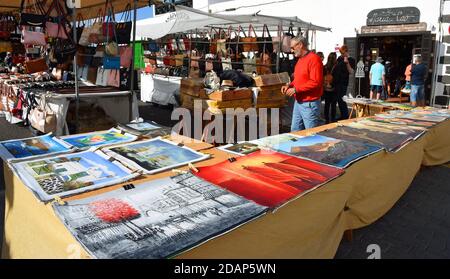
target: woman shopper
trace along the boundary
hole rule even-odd
[[[335,122],[337,98],[334,88],[334,79],[332,74],[336,64],[337,57],[335,52],[333,52],[328,55],[326,64],[323,71],[324,81],[323,85],[324,91],[325,106],[324,109],[324,117],[327,124],[331,122]],[[330,113],[330,107],[331,109],[331,116]]]

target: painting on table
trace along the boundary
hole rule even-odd
[[[383,148],[389,152],[394,152],[398,151],[413,139],[410,136],[406,134],[392,132],[388,133],[372,130],[364,128],[357,128],[346,126],[339,126],[334,128],[324,131],[317,133],[320,135],[327,137],[357,142],[363,143],[363,144],[379,146]]]
[[[124,182],[139,175],[139,174],[127,168],[117,161],[113,160],[98,149],[96,152],[87,151],[62,155],[56,157],[46,158],[36,160],[12,163],[13,170],[23,182],[41,201],[46,202],[53,200],[56,197],[65,197],[81,193],[87,191]]]
[[[295,136],[295,140],[291,140],[280,144],[272,146],[273,149],[284,153],[309,159],[322,163],[342,168],[349,166],[352,163],[365,157],[382,150],[379,146],[369,145],[356,142],[353,142],[317,135],[303,137],[299,136]]]
[[[103,259],[132,259],[163,258],[172,257],[182,252],[204,243],[214,237],[225,233],[264,214],[267,208],[225,190],[188,173],[134,185],[80,200],[69,201],[64,205],[54,204],[55,213],[63,222],[70,231],[92,256]]]
[[[344,170],[330,166],[276,152],[268,152],[258,151],[248,155],[231,159],[218,164],[199,168],[194,174],[214,184],[224,188],[245,198],[254,201],[259,204],[273,208],[279,207],[291,200],[301,196],[311,191],[337,177],[344,173]]]
[[[0,156],[4,161],[27,159],[33,159],[41,157],[63,153],[67,153],[73,151],[73,147],[71,145],[64,142],[55,137],[50,134],[42,136],[4,141],[0,142]]]
[[[119,124],[118,129],[128,133],[139,136],[145,136],[153,138],[156,137],[170,135],[172,129],[169,127],[164,127],[157,124],[153,122],[140,122],[138,123]]]
[[[135,141],[137,138],[137,136],[121,132],[120,130],[114,128],[109,130],[84,134],[80,134],[72,135],[61,137],[62,140],[78,148],[85,149],[92,147],[99,147],[103,146],[119,144],[124,143]]]
[[[159,138],[154,139],[105,148],[105,152],[109,155],[115,158],[131,168],[141,170],[147,174],[151,174],[174,168],[207,159],[210,155],[203,154],[195,151],[185,146],[179,146],[167,140]]]

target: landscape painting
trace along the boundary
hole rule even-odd
[[[73,135],[61,137],[62,140],[78,148],[87,149],[85,148],[96,147],[125,143],[135,141],[137,138],[137,136],[125,133],[123,133],[119,130],[114,128],[107,131],[103,131],[84,134]]]
[[[395,152],[401,149],[405,145],[413,139],[407,135],[396,133],[386,133],[363,128],[355,128],[347,126],[339,126],[319,133],[317,134],[327,137],[350,141],[359,142],[364,144],[371,145],[379,146],[383,148],[389,152]]]
[[[15,172],[21,179],[25,186],[31,189],[36,196],[43,202],[52,201],[56,196],[64,197],[107,186],[124,182],[139,175],[133,172],[116,161],[111,162],[109,157],[100,151],[86,151],[84,152],[62,155],[55,157],[15,163],[11,164]]]
[[[219,150],[222,150],[226,152],[241,156],[249,154],[256,151],[260,150],[259,146],[257,144],[250,142],[241,142],[241,143],[225,145],[225,146],[218,147]]]
[[[434,122],[418,120],[409,119],[403,118],[399,118],[393,115],[385,114],[378,114],[374,116],[369,118],[368,119],[368,120],[378,122],[397,125],[403,125],[412,126],[423,127],[428,129],[431,128],[437,124]]]
[[[203,160],[208,158],[210,156],[195,151],[184,146],[179,146],[169,141],[159,138],[127,144],[111,147],[103,149],[110,155],[133,169],[141,170],[147,174],[151,174],[174,168]]]
[[[49,134],[41,136],[23,139],[12,140],[4,141],[0,142],[0,155],[2,159],[6,161],[18,159],[31,159],[39,157],[57,154],[70,152],[73,150],[71,145],[63,142],[57,138]]]
[[[316,135],[303,137],[299,136],[295,136],[296,140],[291,140],[272,147],[275,150],[295,156],[297,156],[313,160],[322,163],[334,166],[341,168],[345,168],[354,162],[369,155],[382,150],[379,146],[369,145],[332,138]]]
[[[54,204],[55,213],[75,237],[93,257],[103,259],[143,259],[172,257],[207,241],[214,237],[225,233],[264,214],[267,208],[225,190],[188,173],[176,176],[134,185],[80,200],[68,201],[66,205]]]
[[[238,157],[233,160],[227,160],[219,164],[203,167],[198,167],[198,172],[194,172],[194,174],[214,184],[224,188],[236,194],[253,201],[261,205],[276,208],[281,206],[291,200],[307,193],[343,174],[344,170],[330,166],[276,152],[267,152],[257,151],[246,156]]]
[[[372,121],[370,117],[359,121],[348,124],[347,125],[351,127],[358,128],[364,128],[368,129],[382,132],[387,133],[393,132],[406,134],[415,140],[417,139],[427,132],[427,128],[416,126],[402,125]]]
[[[161,137],[163,136],[170,135],[172,131],[173,130],[169,127],[164,127],[152,122],[142,122],[138,123],[120,124],[119,123],[118,128],[118,129],[131,134],[139,136],[145,136],[149,138]]]
[[[422,127],[418,127],[403,125],[398,125],[378,122],[374,121],[366,120],[360,120],[360,121],[347,124],[345,125],[347,126],[360,129],[367,129],[380,132],[387,133],[393,133],[406,135],[410,137],[411,139],[415,140],[424,134],[427,130]]]

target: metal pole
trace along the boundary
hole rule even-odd
[[[280,23],[278,27],[278,36],[279,40],[278,44],[278,48],[276,62],[276,73],[279,73],[280,65],[280,54],[282,50],[282,39],[283,41],[282,34],[282,23],[280,20]]]
[[[75,130],[77,134],[79,130],[79,87],[78,83],[77,64],[77,52],[76,50],[73,61],[73,66],[75,85],[76,106],[75,125]],[[72,0],[73,8],[73,38],[74,42],[77,42],[77,31],[76,24],[77,16],[77,12],[75,0]]]
[[[130,79],[131,84],[130,85],[130,96],[129,117],[129,121],[133,120],[132,119],[132,113],[134,97],[134,92],[135,74],[134,76],[135,68],[135,52],[136,32],[137,11],[137,0],[134,0],[134,4],[133,25],[133,33],[132,54],[132,61],[130,71],[131,76]]]

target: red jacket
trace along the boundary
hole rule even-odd
[[[323,65],[321,60],[319,56],[311,52],[310,52],[305,56],[300,58],[296,64],[294,72],[294,79],[290,85],[290,87],[294,87],[297,93],[295,95],[296,100],[300,102],[304,102],[315,101],[320,99],[323,93]]]

